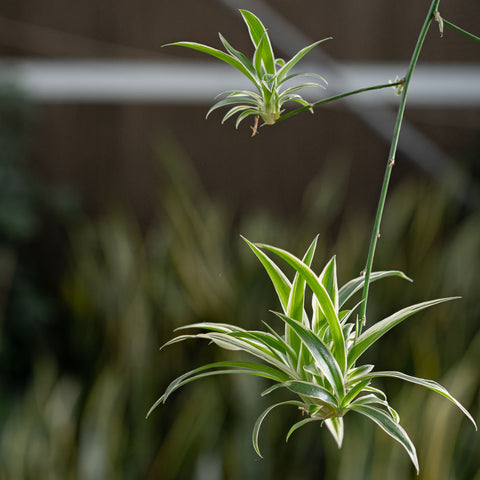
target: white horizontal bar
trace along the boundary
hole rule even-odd
[[[151,102],[171,104],[209,104],[216,95],[225,90],[249,88],[248,82],[234,68],[218,63],[191,61],[112,61],[0,59],[0,81],[13,83],[37,100],[47,102]],[[480,106],[480,65],[450,64],[424,64],[417,67],[411,86],[409,104],[428,107],[447,107],[476,108]],[[306,65],[301,70],[322,74],[327,77],[329,84],[326,92],[309,89],[304,92],[307,99],[316,99],[347,91],[387,82],[405,74],[406,65],[393,63],[345,63],[340,63],[340,74],[330,74],[313,65]],[[398,98],[391,88],[351,97],[357,102],[367,105],[398,103]]]

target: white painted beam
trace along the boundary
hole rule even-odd
[[[232,67],[207,61],[157,61],[49,60],[0,59],[0,81],[13,83],[39,102],[83,102],[90,103],[113,102],[142,102],[172,104],[210,104],[215,96],[225,90],[248,88],[248,83]],[[409,95],[409,106],[433,108],[478,108],[480,104],[480,65],[466,64],[424,64],[418,66],[414,75]],[[321,98],[341,92],[387,82],[403,75],[407,65],[391,63],[339,63],[339,71],[329,73],[314,65],[303,64],[302,70],[323,74],[330,83],[326,91],[305,90],[304,95],[311,100]],[[358,103],[372,106],[398,103],[398,98],[391,88],[351,97]]]

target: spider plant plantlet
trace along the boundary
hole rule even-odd
[[[245,119],[250,116],[260,117],[265,125],[271,125],[277,122],[284,111],[283,107],[286,102],[295,102],[309,108],[313,112],[312,105],[295,92],[307,87],[325,88],[326,80],[320,75],[313,73],[291,73],[296,64],[315,47],[329,38],[318,41],[302,49],[286,62],[280,58],[275,58],[270,39],[263,23],[252,12],[245,10],[239,10],[248,28],[250,38],[254,47],[254,54],[251,62],[242,52],[237,50],[219,33],[220,39],[226,52],[195,42],[176,42],[164,46],[176,45],[194,49],[210,55],[234,67],[253,84],[255,90],[234,90],[221,93],[224,97],[212,106],[208,112],[207,117],[215,110],[222,107],[231,107],[223,118],[222,123],[237,114],[236,127]],[[290,80],[301,76],[315,78],[322,82],[308,82],[288,87],[286,85]]]
[[[371,383],[377,377],[391,377],[423,386],[445,397],[458,407],[476,427],[473,417],[445,388],[436,382],[393,371],[375,371],[373,365],[357,365],[358,359],[383,335],[412,315],[427,308],[452,299],[444,298],[424,302],[404,308],[380,320],[358,336],[358,320],[353,320],[359,303],[349,307],[345,306],[354,294],[364,287],[365,275],[350,280],[339,289],[337,282],[336,259],[332,258],[318,275],[311,270],[317,239],[313,241],[302,259],[276,247],[262,244],[254,244],[244,239],[263,265],[272,282],[281,305],[281,312],[274,312],[283,325],[281,332],[266,324],[266,331],[244,329],[236,325],[204,322],[183,326],[178,329],[201,329],[201,333],[179,335],[163,346],[190,339],[205,339],[224,349],[242,351],[254,357],[256,361],[222,361],[208,364],[187,372],[170,383],[165,392],[153,406],[149,413],[180,387],[195,380],[222,374],[245,374],[267,378],[274,383],[261,394],[265,396],[278,389],[286,389],[297,397],[270,405],[258,418],[253,429],[252,440],[255,451],[261,456],[258,440],[261,425],[266,416],[275,408],[282,405],[294,405],[308,415],[291,426],[286,438],[303,425],[316,421],[326,425],[337,444],[341,448],[344,432],[344,416],[350,411],[363,415],[375,423],[404,447],[418,472],[419,466],[414,444],[400,424],[399,415],[389,403],[386,394]],[[380,271],[372,273],[371,281],[394,276],[409,280],[401,271]],[[282,260],[296,271],[293,280],[289,280],[272,255]],[[311,292],[311,308],[307,310],[305,303],[307,286]]]

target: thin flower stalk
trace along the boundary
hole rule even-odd
[[[427,34],[428,30],[438,11],[439,0],[433,0],[420,33],[405,77],[403,81],[403,88],[401,94],[401,98],[396,118],[392,140],[389,152],[383,181],[379,200],[369,246],[365,269],[364,268],[365,282],[362,297],[362,303],[360,311],[360,321],[358,324],[358,334],[361,334],[362,328],[366,321],[369,290],[374,257],[378,240],[380,237],[380,230],[389,184],[391,175],[395,161],[399,138],[405,111],[407,98],[411,79]]]

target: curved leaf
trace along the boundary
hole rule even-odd
[[[286,315],[294,319],[304,323],[304,305],[305,279],[297,270],[290,292]],[[310,267],[313,260],[318,238],[318,235],[313,241],[306,252],[302,261]]]
[[[264,253],[254,244],[244,237],[242,235],[242,238],[253,251],[263,265],[269,276],[273,284],[282,306],[285,313],[287,310],[291,286],[290,282],[281,269]]]
[[[293,86],[283,91],[279,96],[280,100],[289,96],[290,94],[302,89],[312,87],[318,88],[325,89],[325,86],[322,85],[314,82],[308,82],[306,83],[305,83]]]
[[[200,51],[200,52],[205,53],[214,57],[224,62],[229,64],[235,68],[243,74],[257,86],[257,80],[247,68],[236,58],[222,51],[212,47],[195,42],[187,42],[183,41],[181,42],[176,42],[164,45],[161,47],[172,46],[180,46]]]
[[[284,373],[274,368],[259,363],[238,361],[222,361],[201,366],[178,377],[170,383],[165,392],[154,404],[150,409],[147,416],[161,403],[165,403],[168,397],[177,389],[186,384],[198,379],[221,374],[235,374],[240,373],[263,377],[277,382],[284,383],[289,377]],[[222,368],[219,370],[215,370],[208,372],[206,370],[216,369]],[[224,370],[225,367],[229,367],[231,369]]]
[[[407,452],[418,473],[419,473],[419,465],[415,447],[405,430],[397,423],[385,412],[381,409],[370,405],[358,405],[351,409],[367,417],[373,421],[389,435],[403,446]]]
[[[241,105],[240,105],[230,109],[227,113],[223,118],[221,122],[222,124],[226,122],[227,120],[236,114],[242,112],[246,110],[251,110],[251,106]]]
[[[268,329],[275,338],[283,345],[284,349],[289,355],[292,360],[292,365],[295,365],[298,359],[298,352],[293,349],[291,345],[286,342],[284,338],[279,335],[272,327],[265,322],[262,322]]]
[[[279,406],[284,405],[295,405],[301,408],[305,407],[304,403],[297,401],[285,401],[270,406],[260,414],[255,423],[252,434],[252,442],[255,450],[258,455],[262,458],[258,444],[258,438],[260,429],[264,419],[273,409]]]
[[[265,75],[275,75],[275,69],[273,53],[269,38],[266,32],[262,37],[255,51],[253,61],[256,74],[261,79],[265,78],[264,74]]]
[[[392,419],[392,420],[398,424],[400,422],[400,418],[396,410],[391,407],[388,402],[384,393],[384,392],[380,391],[383,398],[379,398],[376,394],[372,393],[359,397],[350,405],[350,409],[355,409],[355,407],[376,404],[378,404],[386,408]]]
[[[221,33],[219,33],[219,37],[222,43],[229,54],[234,57],[237,58],[252,75],[255,76],[255,70],[252,64],[245,55],[241,52],[232,47],[231,45]],[[258,88],[258,84],[256,81],[255,83]]]
[[[334,255],[326,265],[319,276],[319,280],[320,280],[324,286],[331,299],[335,309],[338,313],[339,306],[338,308],[338,290],[337,275],[336,258]]]
[[[252,340],[252,344],[258,348],[266,347],[270,352],[283,361],[290,355],[290,350],[288,344],[285,342],[280,340],[270,333],[258,331],[247,331],[243,332],[234,332],[229,335],[233,337],[248,340]]]
[[[371,378],[384,377],[395,378],[425,387],[445,397],[458,407],[467,417],[472,423],[477,430],[477,426],[475,421],[471,415],[465,407],[449,393],[447,389],[438,383],[432,380],[411,376],[401,372],[393,371],[381,371],[379,372],[372,372],[364,375],[363,378],[373,379]]]
[[[253,107],[257,106],[257,102],[253,99],[247,96],[230,96],[215,103],[208,111],[206,115],[206,119],[214,111],[219,108],[229,105],[233,105],[248,106]]]
[[[341,287],[339,291],[339,308],[341,308],[346,301],[355,293],[363,288],[365,281],[365,276],[361,276],[351,280]],[[377,272],[373,272],[370,278],[370,282],[373,282],[382,278],[393,276],[397,276],[406,280],[412,282],[413,280],[406,276],[403,272],[399,271],[381,271]]]
[[[407,307],[380,321],[373,325],[358,337],[355,343],[350,350],[348,354],[348,366],[352,365],[361,354],[362,354],[374,343],[382,336],[394,327],[415,313],[434,305],[451,300],[455,299],[460,297],[448,297],[450,298],[445,298],[428,301]]]
[[[260,110],[256,109],[249,109],[240,114],[237,118],[235,125],[235,126],[238,130],[238,127],[242,121],[246,118],[251,115],[260,115]]]
[[[335,256],[326,264],[319,277],[319,278],[332,301],[335,311],[338,312],[338,289],[336,267],[336,261]],[[312,307],[313,311],[312,326],[313,331],[317,334],[321,331],[325,321],[325,317],[321,311],[319,303],[314,295],[312,298]]]
[[[341,402],[341,408],[349,408],[349,404],[367,387],[370,382],[369,378],[364,380],[360,381],[350,388],[347,391]]]
[[[299,428],[306,424],[317,421],[322,421],[322,419],[317,417],[310,417],[302,420],[294,424],[290,429],[286,436],[287,443],[289,439],[292,434]]]
[[[303,324],[280,313],[273,312],[291,327],[300,338],[305,346],[309,351],[323,374],[334,390],[337,398],[342,398],[344,394],[344,385],[342,372],[335,358],[326,345],[310,330],[306,328]]]
[[[297,73],[289,75],[279,80],[277,76],[277,86],[281,86],[282,84],[287,82],[292,79],[298,77],[308,77],[317,78],[321,80],[326,84],[328,83],[324,77],[318,74],[314,73],[306,73],[300,72],[302,73]]]
[[[275,74],[274,56],[273,51],[267,31],[265,27],[258,17],[257,17],[250,11],[241,9],[240,12],[244,20],[247,25],[252,42],[255,46],[256,50],[258,51],[267,73],[271,74]],[[259,72],[258,68],[256,72]]]
[[[306,396],[315,399],[320,400],[334,409],[338,409],[338,401],[336,397],[330,392],[325,388],[319,385],[310,382],[294,380],[286,381],[282,386],[284,386],[293,392],[299,395]]]
[[[346,351],[345,342],[337,313],[333,304],[325,288],[311,269],[295,256],[284,250],[267,245],[259,245],[259,246],[273,252],[289,263],[295,270],[301,273],[312,291],[316,296],[318,300],[320,308],[328,323],[334,346],[334,355],[342,372],[345,371],[346,363]]]
[[[286,314],[291,318],[293,318],[303,323],[308,327],[310,327],[308,316],[306,314],[304,308],[305,289],[306,283],[304,277],[297,272],[293,281],[289,296]],[[290,328],[287,323],[285,326],[285,339],[297,353],[301,348],[301,342],[297,335]],[[312,242],[304,256],[303,262],[309,266],[311,265],[314,255],[317,243],[318,235]]]
[[[268,363],[281,370],[282,371],[289,370],[292,368],[284,361],[280,360],[278,356],[265,347],[254,345],[253,343],[241,338],[236,338],[228,334],[216,333],[210,333],[208,334],[198,334],[197,337],[209,339],[223,348],[235,350],[241,350],[263,360]]]
[[[343,417],[331,417],[333,418],[326,419],[325,422],[326,425],[337,444],[340,449],[343,443],[344,429],[344,424]]]
[[[227,333],[241,331],[247,331],[242,328],[235,325],[223,323],[207,322],[200,322],[198,323],[190,324],[182,326],[176,328],[175,331],[183,330],[193,328],[203,329],[220,332]]]
[[[278,73],[278,78],[280,82],[296,64],[308,53],[316,46],[325,41],[331,39],[331,37],[323,39],[312,44],[302,49],[293,57],[280,69]]]

